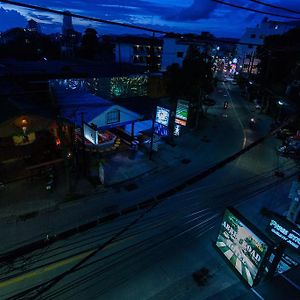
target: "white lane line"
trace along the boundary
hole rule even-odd
[[[243,133],[244,136],[243,141],[242,149],[244,149],[246,145],[247,141],[247,138],[245,129],[241,120],[239,117],[234,104],[230,94],[226,85],[225,84],[224,82],[223,84],[225,89],[229,97],[232,104],[233,109],[242,129]]]
[[[294,287],[298,290],[300,290],[300,286],[298,285],[290,279],[281,273],[280,276],[282,277],[287,281]]]
[[[252,288],[251,289],[256,296],[261,300],[265,300],[257,291]]]

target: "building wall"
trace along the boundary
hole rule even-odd
[[[118,126],[118,124],[126,122],[129,122],[137,119],[137,116],[134,116],[134,115],[127,112],[125,111],[127,110],[122,110],[122,108],[118,106],[113,106],[112,108],[106,111],[89,122],[94,124],[98,126],[96,127],[103,127],[112,125],[113,127]],[[107,124],[107,113],[108,113],[115,110],[119,110],[120,112],[120,122],[112,123]]]
[[[115,60],[116,62],[129,63],[133,63],[133,48],[131,44],[123,43],[118,43],[116,44],[115,53]]]
[[[256,52],[257,47],[250,44],[254,44],[263,45],[265,37],[272,35],[280,35],[295,27],[288,24],[268,20],[264,19],[257,27],[253,28],[247,28],[240,40],[241,43],[246,43],[246,45],[238,45],[237,50],[237,56],[239,60],[239,65],[245,64],[245,61],[250,60],[252,56],[253,61],[253,65],[257,65],[259,62],[259,60],[255,58]],[[243,72],[245,68],[243,65],[243,68]],[[254,55],[254,60],[253,58]]]
[[[141,43],[139,44],[118,42],[117,44],[116,42],[115,53],[115,62],[129,63],[143,66],[147,66],[149,65],[149,61],[147,60],[150,58],[151,52],[150,48],[151,50],[150,44],[145,44]],[[157,65],[157,69],[160,69],[161,65],[161,57],[162,47],[160,46],[156,46],[155,44],[154,49],[154,54],[156,59]]]
[[[176,63],[180,66],[182,66],[182,63],[186,55],[187,49],[188,49],[188,45],[178,44],[176,38],[173,38],[165,37],[163,41],[162,62],[161,70],[164,71],[168,68],[167,67],[175,63]],[[182,57],[178,56],[178,53],[182,53]]]

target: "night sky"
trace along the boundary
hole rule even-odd
[[[167,31],[180,32],[184,33],[188,32],[199,33],[202,31],[209,31],[218,37],[240,37],[246,27],[253,27],[263,19],[265,15],[237,9],[207,0],[78,0],[74,1],[64,0],[27,0],[29,1],[19,0],[27,3],[34,4],[60,10],[68,10],[75,13],[116,21],[129,23]],[[62,16],[49,14],[8,5],[0,2],[0,32],[12,27],[25,27],[28,19],[32,18],[40,23],[44,33],[61,32],[61,26]],[[99,34],[113,34],[138,33],[143,34],[143,32],[134,30],[105,25],[77,19],[72,19],[76,30],[83,31],[85,27],[90,26],[96,28]],[[249,0],[224,0],[224,1],[248,7],[283,15],[287,15],[300,18],[300,14],[294,14],[254,3]],[[286,7],[292,9],[299,10],[299,0],[265,0],[265,2]],[[293,21],[290,20],[269,16],[269,19],[283,21]]]

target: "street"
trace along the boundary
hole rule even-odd
[[[283,182],[296,172],[297,166],[294,161],[279,157],[276,152],[278,141],[271,136],[264,142],[212,174],[189,187],[166,199],[150,210],[140,210],[121,217],[110,223],[100,225],[82,234],[78,234],[20,258],[15,263],[1,266],[0,299],[25,299],[29,296],[37,296],[37,299],[209,299],[221,292],[231,288],[231,293],[239,297],[248,291],[221,256],[217,252],[214,245],[224,209],[228,206],[240,206],[261,205],[262,201],[257,199],[261,193],[273,188]],[[228,126],[231,144],[224,136],[224,146],[218,150],[218,155],[212,157],[213,141],[207,148],[204,156],[207,160],[190,172],[178,168],[174,177],[166,172],[163,181],[158,173],[150,186],[146,184],[147,176],[139,181],[139,190],[126,194],[124,201],[128,198],[144,200],[169,187],[176,186],[180,180],[187,178],[191,173],[195,174],[223,158],[225,154],[237,152],[266,134],[269,129],[270,122],[249,103],[240,96],[239,88],[229,83],[222,83],[222,93],[218,93],[218,104],[221,108],[226,99],[229,103],[229,108],[225,111],[216,107],[210,110],[224,119],[224,127]],[[193,280],[192,273],[203,267],[208,268],[211,275],[208,285],[200,288]],[[63,273],[60,280],[47,291],[47,284],[39,289],[34,287],[51,280]],[[287,174],[286,178],[279,178],[273,175],[278,168]],[[255,129],[249,128],[249,120],[253,116],[257,120]],[[278,193],[277,197],[283,199],[287,196]],[[79,262],[87,258],[85,262],[75,267]],[[109,244],[106,242],[116,235]],[[127,230],[120,234],[127,225]],[[68,272],[74,266],[74,271]]]

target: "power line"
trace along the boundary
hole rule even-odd
[[[252,2],[263,5],[269,7],[285,11],[297,14],[300,14],[300,11],[295,11],[295,10],[283,7],[272,4],[257,0],[249,0]]]
[[[146,27],[123,23],[112,21],[107,20],[99,18],[92,17],[66,12],[35,5],[23,3],[15,1],[5,0],[0,0],[0,2],[20,7],[32,9],[60,15],[67,15],[72,17],[101,23],[118,26],[124,27],[141,30],[150,32],[155,33],[166,34],[167,32],[160,30],[155,29],[151,29]]]
[[[226,2],[219,0],[211,0],[211,1],[225,5],[236,8],[245,10],[262,14],[274,16],[284,18],[298,20],[300,20],[300,18],[296,17],[282,15],[278,14],[255,9],[242,6]]]

